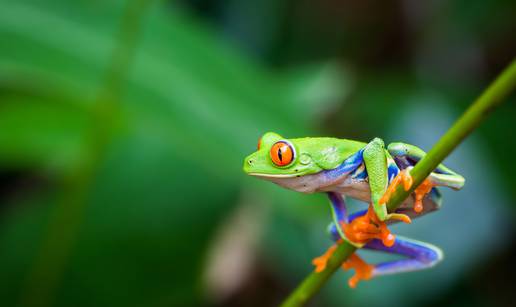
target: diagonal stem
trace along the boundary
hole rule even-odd
[[[390,212],[394,211],[424,180],[477,126],[499,105],[503,102],[516,87],[516,58],[491,84],[461,116],[433,147],[423,159],[418,162],[411,172],[414,181],[410,191],[405,191],[401,186],[396,190],[387,205]],[[281,306],[285,307],[302,306],[310,300],[321,288],[332,275],[338,270],[341,265],[349,256],[355,252],[356,248],[345,242],[340,244],[335,252],[329,260],[326,268],[323,272],[317,273],[313,272],[309,274],[295,290],[288,296]]]

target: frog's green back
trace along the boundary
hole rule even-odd
[[[308,137],[304,138],[300,138],[290,139],[291,142],[298,148],[300,152],[305,152],[310,154],[315,163],[325,170],[333,169],[337,167],[347,158],[366,146],[366,143],[347,139],[342,139],[326,137]]]

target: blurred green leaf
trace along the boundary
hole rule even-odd
[[[242,158],[253,149],[259,136],[267,130],[274,130],[286,135],[306,133],[314,109],[322,106],[313,103],[329,89],[327,81],[311,99],[312,108],[296,104],[297,97],[290,88],[290,81],[275,77],[228,48],[214,35],[175,7],[161,4],[152,7],[143,20],[143,34],[124,84],[116,120],[117,133],[104,154],[92,187],[88,188],[87,206],[82,226],[56,300],[61,306],[142,306],[155,306],[199,303],[199,277],[207,244],[219,220],[236,201],[240,184]],[[36,166],[55,165],[57,169],[80,163],[89,150],[86,137],[92,134],[91,108],[98,96],[115,42],[123,1],[69,3],[65,1],[48,2],[32,1],[14,2],[2,1],[0,13],[0,60],[1,92],[11,92],[13,84],[21,83],[16,96],[1,95],[0,119],[0,163]],[[18,247],[11,238],[20,237],[20,243],[29,239],[36,251],[40,238],[20,235],[30,229],[44,235],[47,229],[42,217],[56,210],[56,199],[46,200],[35,199],[25,214],[10,213],[3,217],[11,222],[3,227],[0,243],[4,248],[4,258],[18,259],[14,263],[2,262],[0,266],[9,265],[18,270],[17,282],[5,283],[6,301],[15,302],[24,295],[24,278],[31,272],[32,262],[38,254]]]
[[[0,160],[5,168],[19,167],[24,168],[30,165],[39,167],[44,166],[56,169],[65,169],[77,163],[83,150],[85,134],[90,123],[87,113],[82,109],[68,103],[51,102],[40,97],[20,96],[18,97],[3,97],[0,107]]]

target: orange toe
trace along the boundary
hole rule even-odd
[[[344,270],[355,269],[355,274],[348,281],[348,283],[351,288],[355,288],[360,280],[367,280],[371,278],[373,274],[374,266],[370,265],[365,262],[355,253],[348,258],[348,260],[343,263],[342,267]]]
[[[414,205],[414,210],[417,214],[423,211],[423,199],[431,190],[435,185],[429,179],[425,179],[415,190],[414,192],[415,196]]]
[[[400,184],[402,184],[405,190],[408,191],[412,185],[413,181],[412,177],[411,176],[408,172],[407,170],[401,170],[391,182],[388,187],[384,194],[380,199],[379,202],[382,204],[386,204],[390,199],[392,195],[396,190]]]
[[[394,245],[395,241],[395,237],[387,228],[385,224],[383,224],[381,228],[382,228],[381,231],[380,238],[379,238],[386,247],[391,247]]]
[[[329,259],[336,249],[337,245],[333,245],[322,255],[313,259],[312,264],[316,267],[314,271],[318,273],[323,271],[326,267],[327,263]]]
[[[396,214],[391,216],[392,219],[396,219],[408,224],[411,224],[412,222],[411,218],[408,215],[404,214]]]
[[[393,245],[396,237],[389,231],[385,222],[380,221],[376,215],[372,206],[370,206],[366,214],[355,219],[350,224],[342,223],[341,225],[344,233],[350,241],[361,244],[366,243],[372,239],[378,239],[382,241],[384,245],[389,247]]]

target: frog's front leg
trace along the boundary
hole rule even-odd
[[[369,224],[369,218],[377,218],[372,210],[370,210],[366,214],[364,211],[364,216],[367,216],[367,220],[360,222],[363,217],[357,218],[353,224],[349,224],[348,221],[347,209],[345,201],[341,194],[334,192],[329,192],[327,193],[330,203],[332,212],[333,222],[330,224],[329,231],[335,241],[339,244],[344,240],[357,247],[362,247],[369,239],[385,237],[389,235],[388,231],[385,226],[383,231],[377,226]],[[323,271],[326,267],[327,262],[335,250],[337,245],[333,245],[322,255],[313,259],[312,264],[316,267],[314,271],[319,272]]]
[[[396,219],[401,220],[407,223],[410,223],[410,219],[407,215],[394,213],[390,214],[388,212],[384,202],[381,201],[383,196],[387,190],[388,186],[388,177],[387,152],[385,149],[384,143],[380,138],[375,138],[364,148],[363,157],[368,175],[369,184],[371,196],[371,202],[375,212],[381,222],[391,219]]]
[[[332,212],[333,221],[330,225],[335,225],[333,230],[336,235],[335,241],[339,243],[345,238],[344,233],[342,229],[342,225],[347,223],[348,221],[347,209],[345,201],[341,194],[334,192],[328,192],[327,194],[330,201],[331,208]],[[315,270],[317,273],[323,271],[326,267],[327,262],[335,250],[337,245],[333,245],[322,255],[313,259],[312,264],[316,267]],[[332,231],[331,229],[328,231]]]
[[[351,223],[348,222],[347,208],[343,197],[338,193],[332,192],[328,192],[328,196],[330,200],[332,211],[333,221],[330,225],[329,232],[337,243],[341,243],[343,239],[355,246],[360,248],[369,241],[373,239],[379,239],[387,246],[393,246],[395,238],[387,228],[386,224],[379,220],[371,206],[366,212],[364,211],[362,216],[355,217]],[[327,262],[335,250],[337,245],[333,245],[322,255],[313,259],[312,262],[315,267],[315,272],[322,272],[326,267]]]

